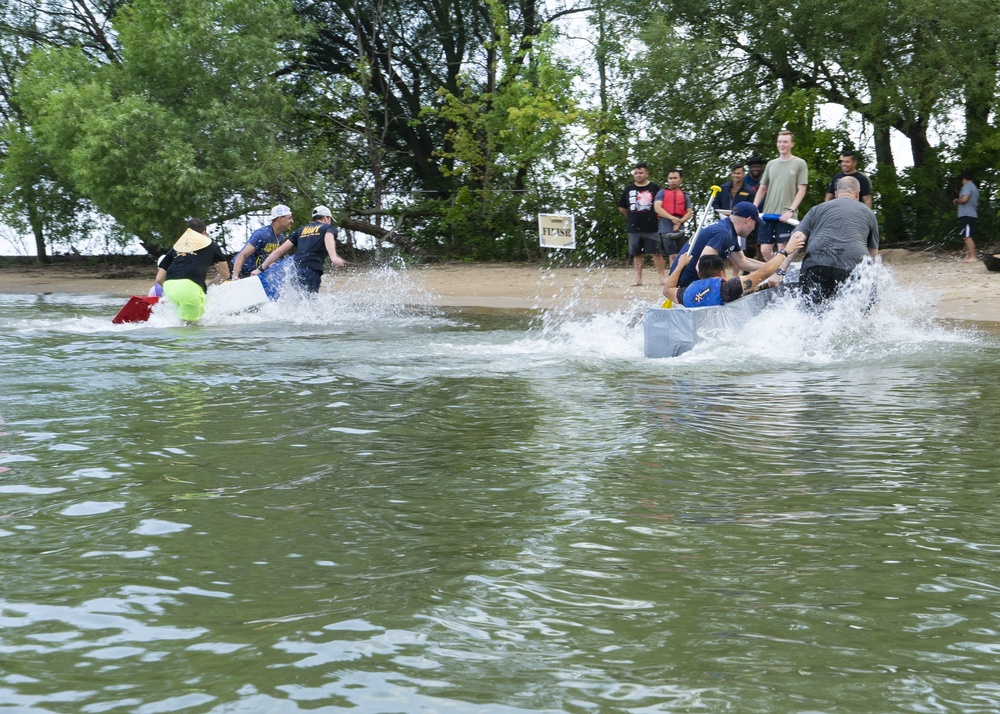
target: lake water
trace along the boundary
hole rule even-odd
[[[995,443],[1000,419],[997,335],[928,320],[905,294],[864,317],[848,304],[817,318],[785,304],[677,359],[645,360],[638,306],[617,314],[577,315],[572,308],[545,313],[436,311],[401,273],[383,273],[338,295],[271,305],[260,312],[184,329],[166,314],[145,325],[110,325],[122,298],[0,294],[0,712],[621,712],[694,711],[992,712],[1000,708],[1000,491]]]

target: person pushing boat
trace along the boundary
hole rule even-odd
[[[326,206],[320,205],[312,210],[312,222],[300,227],[283,243],[276,248],[252,274],[257,275],[268,269],[288,253],[294,249],[293,259],[299,284],[308,292],[318,293],[324,269],[325,258],[329,256],[331,263],[338,267],[342,267],[347,263],[337,255],[336,242],[337,230],[332,224],[332,212]]]
[[[207,236],[207,226],[202,219],[193,218],[187,221],[187,230],[161,260],[155,281],[162,286],[164,297],[176,306],[181,319],[190,324],[204,315],[207,271],[214,264],[223,280],[229,280],[230,272],[226,257],[221,248]]]
[[[763,265],[747,275],[725,279],[724,274],[724,259],[713,253],[703,254],[696,267],[698,278],[685,287],[678,287],[679,278],[684,269],[692,259],[691,253],[682,254],[679,258],[676,266],[668,278],[662,294],[675,303],[685,307],[694,308],[723,305],[751,293],[757,289],[761,283],[776,273],[782,276],[797,252],[805,243],[804,236],[800,233],[792,236],[787,245],[785,253],[777,253]]]

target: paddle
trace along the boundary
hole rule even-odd
[[[686,253],[690,252],[707,220],[707,217],[713,213],[712,204],[716,195],[721,191],[721,187],[717,185],[712,185],[710,188],[711,194],[707,204],[701,215],[695,234],[690,241],[687,248]]]
[[[716,195],[721,191],[721,187],[713,184],[710,188],[710,197],[700,217],[699,223],[697,227],[694,235],[690,240],[684,254],[689,254],[707,220],[708,216],[713,213],[712,204]],[[665,308],[670,308],[674,305],[671,300],[667,298],[660,307]]]

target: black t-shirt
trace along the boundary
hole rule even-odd
[[[627,233],[659,233],[659,218],[652,207],[656,195],[662,187],[652,182],[640,188],[633,183],[626,186],[619,200],[619,207],[627,210]]]
[[[296,249],[294,258],[297,265],[312,269],[322,274],[327,253],[325,242],[325,236],[329,231],[336,239],[337,229],[330,224],[319,222],[312,222],[302,226],[293,233],[289,239]]]
[[[209,267],[215,263],[226,262],[226,258],[221,249],[214,241],[207,246],[194,252],[177,253],[172,247],[165,255],[161,262],[159,267],[166,270],[165,280],[188,279],[199,285],[203,290],[207,290],[206,283],[206,278]]]
[[[836,185],[839,180],[848,175],[858,180],[860,187],[859,200],[864,197],[872,195],[871,183],[867,176],[860,172],[856,172],[852,174],[847,174],[840,172],[834,176],[826,191],[836,197]]]

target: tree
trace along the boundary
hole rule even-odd
[[[877,165],[873,182],[881,197],[887,237],[902,239],[943,210],[941,148],[930,145],[930,127],[948,120],[960,96],[955,87],[996,87],[996,45],[987,43],[987,59],[970,57],[979,48],[969,41],[969,17],[981,25],[976,36],[997,38],[998,14],[980,11],[970,1],[882,0],[869,3],[764,0],[750,5],[740,0],[670,0],[662,20],[643,37],[650,50],[647,63],[653,86],[665,81],[669,90],[657,96],[684,126],[699,130],[706,145],[717,150],[743,135],[746,146],[763,146],[776,121],[788,121],[782,109],[795,92],[811,92],[817,102],[832,102],[862,118],[872,129]],[[891,140],[892,129],[908,138],[914,159],[909,198],[899,191]],[[995,91],[982,91],[977,115],[983,118],[983,105],[995,103]],[[657,79],[657,67],[669,70]],[[982,79],[970,83],[972,72]]]
[[[59,177],[39,147],[17,96],[19,75],[33,50],[40,47],[77,45],[95,61],[110,61],[116,58],[105,31],[106,19],[117,9],[118,2],[89,3],[78,1],[67,6],[44,2],[38,5],[2,0],[0,6],[0,90],[0,219],[21,233],[30,232],[33,237],[38,260],[45,263],[50,245],[72,246],[75,242],[105,228],[90,220],[95,208]]]
[[[494,252],[493,237],[481,233],[495,229],[488,214],[507,226],[520,220],[520,206],[499,191],[527,191],[531,170],[524,165],[523,156],[540,150],[532,126],[548,137],[541,90],[534,84],[554,81],[551,70],[560,69],[543,57],[551,20],[574,9],[544,15],[539,0],[502,3],[485,0],[402,0],[392,3],[361,3],[351,0],[296,3],[301,14],[319,30],[298,68],[303,84],[339,88],[323,97],[313,93],[316,113],[326,122],[328,137],[352,132],[366,155],[365,137],[380,136],[384,152],[379,165],[386,190],[397,195],[398,212],[427,216],[407,224],[426,248],[452,253]],[[518,120],[502,131],[497,118],[516,116]],[[355,97],[355,108],[340,100],[346,95]],[[443,225],[428,216],[444,213]],[[562,95],[551,100],[557,105],[566,100]],[[541,114],[526,109],[533,102]],[[515,242],[523,246],[523,230]],[[477,216],[483,222],[470,230]]]
[[[266,204],[268,198],[288,196],[310,181],[299,156],[284,140],[292,111],[277,75],[289,50],[305,35],[285,0],[135,0],[114,16],[118,62],[96,62],[81,48],[50,48],[36,54],[25,69],[20,93],[38,146],[60,176],[154,252],[172,243],[186,217],[197,215],[211,222],[224,221]]]

